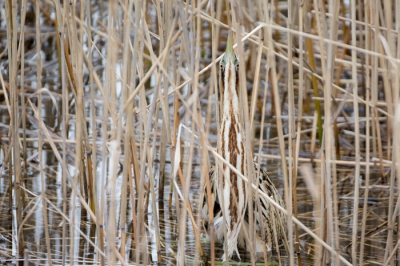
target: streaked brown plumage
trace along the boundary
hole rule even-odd
[[[286,236],[286,216],[272,205],[268,203],[266,199],[260,196],[258,198],[255,191],[253,191],[253,211],[256,233],[257,236],[255,250],[257,254],[263,252],[263,245],[266,245],[267,250],[276,250],[277,244],[282,244]],[[223,216],[220,201],[217,190],[218,182],[215,167],[212,167],[209,172],[211,183],[211,191],[214,203],[214,227],[215,225],[216,239],[223,244],[224,238]],[[258,164],[254,162],[255,172],[255,179],[258,183],[258,188],[277,202],[281,207],[286,207],[282,198],[266,172],[260,168]],[[206,195],[203,200],[202,212],[201,214],[205,222],[208,223],[209,221],[208,205]],[[239,247],[248,249],[243,229],[241,228],[238,236],[237,243]],[[248,205],[244,214],[244,226],[248,231],[249,214]],[[276,232],[277,242],[276,244],[274,232]],[[264,236],[262,235],[262,231],[264,231]]]
[[[220,242],[224,242],[224,230],[227,229],[227,241],[223,244],[228,245],[228,258],[232,257],[234,250],[240,260],[237,247],[246,247],[244,230],[249,230],[249,213],[247,183],[224,163],[222,169],[211,167],[210,173],[212,199],[214,203],[214,223],[216,231],[216,237]],[[239,63],[233,51],[231,34],[229,34],[226,51],[224,56],[220,63],[220,70],[219,87],[221,98],[220,108],[221,112],[221,118],[220,133],[218,137],[218,151],[224,159],[246,176],[246,157],[244,145],[244,133],[239,104],[239,75],[238,71]],[[285,238],[286,217],[263,197],[257,196],[257,192],[253,191],[253,201],[254,226],[257,236],[255,252],[262,252],[265,245],[270,249],[276,247],[275,234],[278,242]],[[253,162],[255,175],[252,179],[257,181],[258,188],[284,208],[284,203],[279,193],[266,172],[260,169],[259,165]],[[209,222],[207,195],[205,195],[203,201],[202,216],[206,223]],[[224,253],[222,260],[226,258]]]

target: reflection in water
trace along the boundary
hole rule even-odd
[[[69,217],[73,216],[70,212],[74,211],[74,251],[75,263],[90,263],[98,259],[99,255],[95,250],[82,236],[78,229],[87,236],[91,236],[92,242],[97,243],[92,231],[95,225],[90,222],[89,214],[81,207],[77,198],[69,198],[67,206],[72,206],[72,200],[75,200],[75,210],[69,210]],[[163,244],[162,255],[166,261],[174,261],[175,253],[177,249],[178,227],[175,207],[168,207],[168,199],[170,188],[169,184],[165,187],[166,197],[163,201],[156,202],[160,216],[160,230]],[[39,202],[31,217],[26,222],[24,232],[27,248],[34,254],[46,254],[43,226],[42,202]],[[47,165],[45,174],[46,192],[50,201],[54,203],[58,210],[63,210],[62,187],[58,185],[62,182],[61,165]],[[61,263],[62,257],[62,217],[55,209],[48,205],[48,222],[50,227],[52,254],[55,263]],[[299,219],[312,229],[315,219],[319,219],[320,215],[314,208],[308,192],[300,180],[298,184],[298,203]],[[339,215],[340,219],[340,237],[343,241],[342,246],[349,244],[346,234],[350,234],[352,222],[352,200],[344,199],[340,201]],[[157,261],[157,254],[153,218],[153,211],[150,203],[146,214],[148,225],[146,232],[149,258],[150,261]],[[383,252],[386,237],[378,231],[367,239],[366,253],[379,257]],[[131,212],[130,204],[128,204],[128,217],[126,243],[126,251],[124,258],[128,261],[135,260],[134,251],[135,250],[131,223],[133,218]],[[39,180],[40,176],[36,170],[36,166],[30,164],[27,171],[34,173],[27,178],[26,189],[39,196],[42,189]],[[196,203],[199,196],[199,170],[196,166],[193,171],[190,197],[192,204]],[[268,169],[272,176],[273,180],[279,187],[283,186],[281,181],[277,178],[280,170],[279,161],[268,160]],[[191,223],[188,217],[187,222],[187,252],[195,250],[195,240]],[[116,191],[116,217],[119,217],[122,177],[118,176],[115,181]],[[371,206],[371,211],[376,211],[375,217],[387,217],[386,209],[378,202]],[[344,182],[340,186],[341,192],[344,196],[353,190],[350,178],[345,178]],[[300,243],[305,252],[315,244],[311,238],[305,236]],[[0,181],[2,185],[0,191],[3,198],[3,206],[6,202],[5,197],[7,192],[6,183],[7,177],[3,176]],[[12,248],[12,237],[3,234],[1,240],[2,247]],[[367,231],[371,230],[383,221],[372,217],[368,220]],[[27,209],[28,213],[40,199],[28,195],[28,202],[31,202]],[[0,223],[4,230],[11,230],[10,223],[4,220]],[[372,190],[372,197],[382,197],[383,190]],[[217,257],[223,254],[221,245],[217,243]],[[13,211],[7,213],[3,207],[2,217],[11,217]],[[202,242],[207,254],[209,251],[207,242]],[[375,245],[379,238],[382,244],[380,249]],[[44,256],[38,256],[40,263],[45,263]],[[108,191],[98,192],[96,197],[100,197],[100,193],[105,193],[109,196]],[[46,159],[51,155],[48,151],[44,151]],[[100,162],[98,166],[97,176],[100,177]],[[169,163],[166,172],[170,174],[171,168]],[[203,232],[203,241],[206,241],[206,232]],[[309,257],[304,253],[304,260],[308,261]],[[352,172],[349,168],[343,177]],[[174,197],[172,206],[176,206]],[[249,259],[244,254],[243,260]],[[188,262],[195,257],[188,257]],[[119,246],[120,239],[116,239]],[[66,228],[71,231],[71,226]]]

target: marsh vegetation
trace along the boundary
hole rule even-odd
[[[219,117],[218,110],[218,63],[225,48],[228,28],[234,32],[235,51],[241,63],[239,71],[246,146],[263,169],[267,170],[286,203],[288,249],[267,255],[271,263],[290,265],[393,265],[398,262],[400,237],[399,219],[400,111],[398,104],[400,82],[399,1],[321,1],[260,1],[229,0],[225,1],[155,1],[129,0],[112,1],[5,0],[0,3],[0,264],[53,265],[132,265],[161,263],[171,265],[221,263],[222,247],[205,228],[200,218],[201,198],[211,165],[224,162],[216,151]],[[241,250],[241,265],[256,263],[264,264],[265,258],[253,256],[254,252]]]

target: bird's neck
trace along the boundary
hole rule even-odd
[[[239,90],[239,83],[238,74],[233,64],[228,64],[224,72],[220,76],[221,105],[221,117],[224,119],[228,119],[229,117],[236,116],[240,119],[240,107],[239,94],[238,96]],[[242,122],[238,120],[237,122]]]
[[[239,90],[238,87],[239,84],[236,71],[233,65],[227,65],[232,69],[227,69],[221,76],[220,82],[221,98],[221,121],[219,145],[223,157],[229,161],[232,164],[237,167],[237,162],[242,161],[241,159],[237,160],[237,156],[244,155],[244,132],[241,118],[240,107],[240,103],[238,95]]]

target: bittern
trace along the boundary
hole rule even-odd
[[[228,257],[232,257],[234,250],[240,260],[238,247],[246,247],[245,231],[253,227],[256,231],[256,244],[253,250],[257,252],[263,252],[265,247],[269,250],[275,248],[280,241],[285,238],[286,217],[263,197],[257,195],[257,191],[253,190],[253,205],[249,206],[247,183],[228,166],[224,163],[222,167],[212,166],[209,173],[211,185],[211,192],[213,204],[214,222],[217,241],[224,242],[224,231],[226,227],[226,241]],[[223,158],[243,174],[246,175],[246,151],[244,143],[244,126],[241,117],[239,89],[239,61],[233,50],[231,33],[229,33],[226,50],[220,63],[219,80],[220,106],[220,127],[218,139],[218,150]],[[277,202],[280,206],[284,207],[284,202],[267,173],[260,168],[254,161],[254,174],[253,179],[260,190]],[[207,193],[205,193],[202,209],[202,216],[207,224],[209,221],[209,212],[207,198]],[[249,226],[250,216],[249,209],[253,207],[254,222],[252,227]],[[224,253],[222,261],[227,257]]]

